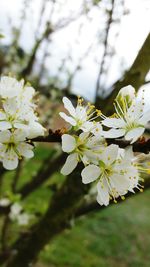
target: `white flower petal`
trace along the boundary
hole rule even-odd
[[[27,158],[32,158],[34,155],[33,150],[32,152],[33,146],[24,142],[20,142],[22,143],[19,143],[17,147],[17,152],[18,150],[19,154]]]
[[[7,151],[7,146],[3,144],[0,143],[0,160],[3,160],[3,158],[5,155],[6,149]]]
[[[74,118],[76,114],[75,109],[72,104],[70,100],[66,97],[63,97],[63,100],[62,100],[64,104],[64,107],[69,111],[70,115],[72,115]]]
[[[32,99],[35,93],[35,89],[33,87],[29,86],[25,86],[23,89],[22,95],[23,101],[24,99],[27,103],[28,101],[28,104],[32,104],[30,102]]]
[[[15,169],[18,165],[18,157],[16,153],[11,149],[10,151],[9,149],[9,151],[5,153],[5,158],[4,156],[2,163],[3,161],[3,165],[5,169],[11,170]]]
[[[88,121],[87,120],[87,115],[86,108],[82,106],[77,106],[76,109],[76,118],[81,121],[84,122]]]
[[[18,106],[16,97],[12,97],[14,98],[7,98],[3,103],[3,107],[6,113],[10,115],[16,115],[17,109],[18,111]]]
[[[73,151],[76,147],[76,141],[74,137],[72,136],[67,134],[63,134],[62,137],[62,149],[63,151],[68,153]]]
[[[131,144],[136,141],[137,141],[138,138],[141,137],[145,130],[145,128],[143,127],[137,127],[139,128],[135,128],[126,133],[125,138],[127,140],[132,141]]]
[[[6,206],[10,205],[11,202],[10,201],[8,198],[4,198],[0,199],[0,206],[4,207],[8,207]]]
[[[81,174],[82,178],[82,182],[85,184],[91,183],[92,182],[96,180],[100,175],[101,171],[99,167],[95,165],[90,165],[86,167],[82,170]]]
[[[77,153],[74,153],[68,156],[64,165],[62,169],[61,168],[61,172],[63,175],[67,175],[71,173],[76,167],[78,163],[78,157]]]
[[[94,123],[92,122],[87,121],[85,122],[84,122],[80,128],[82,131],[87,132],[91,131],[94,127]]]
[[[121,194],[127,192],[130,185],[130,183],[126,176],[124,175],[115,174],[110,177],[110,181],[112,188],[114,188],[116,192],[117,190],[118,194]]]
[[[116,145],[113,144],[108,146],[104,149],[104,151],[101,156],[102,160],[107,166],[107,164],[110,165],[117,159],[118,153],[118,148],[120,148]]]
[[[11,136],[11,132],[9,130],[5,130],[5,131],[0,132],[0,143],[10,142],[9,141]]]
[[[139,124],[145,125],[149,122],[147,121],[150,121],[150,110],[148,110],[148,111],[144,113],[142,117],[140,118],[138,122],[139,122]]]
[[[2,111],[0,111],[0,122],[2,120],[6,120],[6,114]]]
[[[22,206],[20,204],[16,202],[16,203],[13,204],[10,208],[10,214],[9,215],[10,219],[15,220],[22,210]]]
[[[130,160],[134,158],[134,155],[132,146],[128,146],[128,147],[124,149],[124,159],[128,161],[130,161],[131,164],[132,161]]]
[[[104,205],[103,200],[104,199],[102,199],[100,194],[97,194],[97,198],[96,199],[97,201],[101,206]]]
[[[97,122],[94,126],[92,130],[90,131],[97,137],[101,137],[103,135],[103,131],[101,123]]]
[[[119,118],[107,118],[103,120],[102,123],[104,125],[108,127],[117,128],[121,128],[125,126],[126,124],[124,120]]]
[[[29,122],[28,128],[28,132],[27,137],[32,139],[33,138],[40,136],[44,136],[44,135],[46,131],[46,129],[38,122],[32,121],[34,122]]]
[[[106,138],[116,138],[121,137],[125,134],[125,130],[123,129],[111,129],[108,131],[103,131],[103,136]]]
[[[10,97],[9,98],[16,96],[21,93],[21,89],[23,88],[24,81],[22,80],[19,82],[14,78],[6,76],[4,76],[1,78],[0,85],[0,95],[4,98]]]
[[[64,120],[72,125],[72,126],[76,126],[77,122],[76,124],[75,118],[74,120],[71,116],[66,115],[64,112],[60,112],[59,114]]]
[[[25,213],[22,213],[17,216],[17,220],[19,225],[27,225],[29,223],[30,217],[29,215]]]
[[[140,179],[138,171],[135,167],[132,166],[128,171],[128,173],[127,173],[130,185],[128,190],[134,193],[134,190],[133,189],[137,187],[139,183],[139,179]]]
[[[138,119],[139,121],[139,119],[143,113],[143,105],[142,101],[135,101],[137,102],[133,102],[133,103],[129,109],[128,109],[127,113],[127,117],[132,118],[133,121]]]
[[[132,99],[136,98],[135,97],[135,90],[133,86],[129,85],[124,87],[119,91],[118,95],[122,95],[123,97],[128,96]]]
[[[79,136],[78,141],[83,143],[87,141],[88,141],[89,133],[87,132],[82,132]]]
[[[109,205],[109,192],[107,184],[105,180],[103,180],[103,183],[99,182],[98,181],[97,187],[98,193],[97,200],[100,205],[102,205],[102,202],[105,206]]]
[[[16,129],[13,134],[14,142],[20,142],[25,140],[27,136],[27,131],[26,131],[22,129]]]
[[[0,131],[8,130],[8,129],[12,128],[12,126],[10,122],[4,121],[0,121]]]
[[[20,122],[15,122],[15,120],[13,124],[16,129],[20,129],[25,130],[27,131],[28,129],[28,125],[24,124]]]

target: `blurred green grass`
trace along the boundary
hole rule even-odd
[[[92,213],[73,222],[74,226],[70,229],[66,230],[62,235],[54,239],[52,243],[47,245],[41,253],[39,259],[40,265],[35,265],[43,267],[45,266],[52,267],[150,267],[150,261],[150,208],[149,202],[150,198],[150,191],[145,192],[140,194],[119,204],[115,204],[99,212]],[[42,186],[26,199],[23,203],[26,210],[31,213],[44,213],[48,205],[50,197],[53,193],[51,190],[50,185],[56,182],[63,181],[63,177],[59,173],[55,173],[52,179]],[[46,159],[51,152],[49,148],[38,146],[36,149],[36,157],[26,163],[19,182],[19,186],[30,180],[33,174],[38,171],[43,160]],[[7,191],[11,184],[15,172],[7,172],[3,180],[3,190]],[[15,236],[16,226],[12,227],[11,234]]]
[[[150,209],[149,201],[150,197],[150,191],[148,191],[124,202],[107,208],[101,212],[92,213],[85,217],[75,222],[75,226],[70,230],[65,231],[65,233],[54,240],[52,244],[47,245],[40,256],[41,261],[45,262],[48,266],[65,267],[128,267],[149,267],[150,265]]]

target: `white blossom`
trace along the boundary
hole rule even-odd
[[[37,115],[35,112],[36,105],[34,104],[33,99],[35,92],[34,88],[28,85],[24,86],[24,82],[19,82],[15,79],[6,76],[1,78],[1,83],[0,83],[2,91],[1,96],[3,98],[2,104],[2,108],[0,111],[0,131],[1,131],[14,128],[22,129],[26,129],[29,134],[29,138],[33,138],[40,135],[40,136],[44,135],[45,131],[44,127],[39,123],[39,120]],[[5,95],[4,93],[6,88],[7,93],[7,97],[4,98]],[[15,92],[13,93],[15,94],[10,93],[9,95],[9,91]]]
[[[0,96],[3,98],[17,97],[18,95],[19,94],[20,94],[22,89],[24,85],[24,81],[23,80],[19,81],[18,81],[14,78],[7,76],[2,76],[0,82]]]
[[[15,220],[22,210],[22,206],[18,203],[17,202],[15,203],[12,205],[11,205],[10,209],[9,218],[13,220]]]
[[[81,174],[83,183],[85,184],[93,182],[98,179],[97,188],[98,193],[97,198],[98,204],[107,206],[109,203],[109,201],[112,197],[116,203],[116,198],[120,197],[124,198],[123,196],[129,191],[133,191],[134,188],[139,186],[138,181],[139,183],[139,175],[136,167],[132,164],[130,156],[133,153],[129,150],[122,159],[120,156],[119,146],[115,145],[109,145],[104,151],[101,156],[101,159],[97,165],[93,164],[86,166],[83,170]]]
[[[27,225],[28,225],[29,222],[31,217],[29,214],[25,213],[20,213],[22,214],[18,214],[17,218],[17,222],[20,226]]]
[[[103,131],[105,138],[114,138],[123,137],[124,135],[125,140],[130,140],[131,144],[135,142],[139,138],[143,135],[147,123],[150,119],[150,110],[149,110],[145,112],[144,109],[144,103],[142,98],[142,101],[138,101],[137,99],[133,99],[131,105],[128,105],[126,98],[123,98],[123,102],[119,102],[117,99],[116,102],[115,107],[116,113],[114,118],[105,118],[102,122],[102,124],[110,128],[112,128],[111,129],[105,132]]]
[[[76,167],[78,163],[82,161],[85,165],[89,164],[91,162],[97,162],[103,150],[105,143],[103,138],[102,137],[98,139],[94,136],[88,133],[82,133],[78,136],[72,136],[68,134],[64,134],[62,137],[62,150],[65,152],[70,154],[67,158],[65,164],[61,170],[61,174],[67,175],[71,173]]]
[[[5,207],[9,206],[10,204],[10,200],[7,198],[4,198],[0,199],[0,206]]]
[[[67,122],[73,126],[75,130],[79,130],[80,129],[85,132],[87,132],[93,130],[95,127],[94,119],[95,119],[100,116],[100,111],[95,109],[95,106],[93,105],[89,104],[86,106],[82,106],[82,99],[79,98],[77,107],[75,109],[71,102],[67,97],[63,97],[63,100],[64,106],[68,111],[70,115],[71,116],[64,114],[66,113],[62,112],[59,113],[62,118]]]
[[[12,205],[11,205],[9,214],[9,218],[13,221],[16,221],[18,224],[24,226],[22,225],[26,225],[28,224],[31,217],[30,215],[24,212],[21,211],[23,210],[22,206],[18,203],[17,202],[15,203]]]
[[[124,98],[122,99],[126,98],[126,100],[128,100],[133,101],[136,95],[135,96],[135,91],[134,87],[133,87],[130,85],[123,87],[119,92],[117,98],[118,99],[120,97]]]
[[[18,165],[18,160],[22,158],[22,157],[29,158],[33,157],[34,155],[33,150],[32,152],[33,146],[27,143],[26,142],[27,132],[21,129],[18,129],[12,132],[8,130],[7,130],[0,132],[0,159],[2,162],[5,169],[11,170],[15,169]]]

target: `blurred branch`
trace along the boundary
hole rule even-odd
[[[52,156],[50,156],[50,158],[45,160],[38,172],[34,177],[31,178],[33,179],[21,187],[17,192],[19,194],[21,194],[21,198],[23,199],[30,195],[33,192],[49,179],[52,175],[54,173],[59,170],[59,169],[62,165],[64,162],[64,156],[62,153],[61,155],[57,157],[58,158],[52,160]]]
[[[66,89],[66,93],[69,94],[71,90],[73,81],[75,77],[75,75],[79,72],[77,71],[81,70],[81,66],[83,61],[85,60],[88,55],[91,49],[92,49],[92,45],[91,44],[79,59],[78,63],[77,64],[74,68],[73,72],[71,73],[70,74],[68,80],[67,85],[65,89]]]
[[[35,44],[31,54],[29,58],[29,60],[26,67],[23,69],[20,75],[21,76],[25,77],[31,73],[35,60],[38,49],[40,46],[43,40],[47,39],[49,36],[49,35],[53,33],[53,29],[51,24],[49,23],[48,22],[45,30],[41,37],[37,40]]]
[[[44,13],[46,9],[47,3],[49,0],[43,0],[42,3],[41,9],[40,12],[39,19],[37,25],[37,29],[35,33],[35,37],[36,41],[39,33],[40,26],[41,28],[42,21],[44,14]]]
[[[136,92],[145,82],[145,78],[150,69],[150,35],[149,33],[138,54],[131,67],[125,74],[123,78],[122,78],[113,85],[113,90],[110,94],[106,99],[101,99],[99,98],[97,102],[97,106],[101,108],[105,114],[109,115],[112,111],[113,107],[113,102],[120,89],[121,88],[129,84],[136,88]]]
[[[75,21],[82,15],[83,11],[81,11],[73,17],[73,16],[70,18],[60,20],[55,26],[50,23],[52,22],[47,22],[46,28],[42,35],[36,42],[33,49],[26,67],[21,71],[20,76],[21,76],[25,77],[31,73],[35,60],[37,52],[40,46],[43,41],[48,39],[50,35],[57,32],[57,31],[62,29],[66,27],[71,23]]]
[[[51,39],[51,34],[49,34],[46,41],[45,49],[43,55],[43,57],[41,61],[42,62],[41,64],[40,71],[38,77],[38,81],[40,84],[40,81],[43,75],[45,68],[44,70],[45,62],[46,60],[48,55],[49,55],[48,49]],[[39,21],[37,30],[37,34],[38,34],[38,30],[40,27],[42,21],[42,17],[46,8],[46,5],[48,1],[51,1],[49,0],[44,0],[43,5],[41,11],[41,13]],[[51,22],[53,13],[54,13],[56,0],[52,0],[50,13],[48,17],[49,22]]]
[[[150,83],[150,80],[146,81],[145,80],[144,85],[145,85]]]
[[[78,209],[75,214],[75,217],[78,217],[89,214],[91,212],[93,212],[98,211],[98,212],[106,208],[103,204],[103,206],[101,206],[96,202],[98,201],[93,201],[89,203],[83,203]],[[148,189],[150,189],[150,179],[146,179],[144,183],[144,191]],[[134,194],[130,192],[127,193],[125,197],[127,199],[129,198],[137,195],[138,192],[138,194],[142,193],[138,190],[137,189],[136,194]],[[121,203],[124,201],[120,198],[118,198],[117,201],[117,203]],[[112,202],[111,200],[110,203],[108,207],[112,207],[110,206],[115,203],[113,201]]]
[[[80,168],[78,168],[78,172],[73,173],[70,177],[69,175],[60,190],[54,195],[52,202],[51,202],[47,211],[41,220],[30,228],[28,234],[21,236],[15,243],[12,248],[12,251],[16,250],[19,252],[13,255],[12,256],[12,260],[5,266],[10,267],[20,267],[20,262],[22,267],[26,267],[37,258],[37,256],[43,247],[52,239],[66,228],[69,226],[71,219],[77,208],[78,204],[82,198],[87,192],[88,186],[83,185],[81,179],[79,179]]]
[[[19,179],[21,174],[23,160],[21,161],[20,161],[16,170],[15,174],[13,178],[12,185],[12,192],[15,193],[16,193],[17,185]]]
[[[113,17],[114,8],[115,4],[115,0],[111,0],[111,3],[112,7],[110,11],[109,12],[109,18],[107,24],[105,36],[104,45],[104,51],[102,59],[99,70],[96,84],[96,88],[95,99],[96,100],[99,93],[100,88],[101,76],[102,75],[105,61],[105,58],[107,54],[108,44],[108,39],[111,26],[113,20],[112,16]]]
[[[51,153],[49,157],[45,159],[42,165],[38,171],[37,174],[32,177],[31,181],[30,181],[22,186],[22,187],[15,191],[16,194],[20,194],[21,195],[21,199],[25,199],[27,197],[37,189],[51,177],[56,172],[56,170],[57,172],[64,162],[65,158],[63,154],[62,154],[57,157],[53,159],[53,153]],[[10,211],[11,203],[10,205],[6,207],[1,207],[0,205],[0,215],[4,215],[9,213]]]
[[[9,224],[10,220],[8,214],[6,214],[6,218],[5,216],[2,227],[1,238],[1,243],[2,251],[5,251],[7,248],[7,236]]]

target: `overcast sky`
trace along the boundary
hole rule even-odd
[[[116,55],[113,60],[106,83],[108,87],[120,76],[120,62],[122,62],[127,69],[131,65],[149,31],[150,19],[150,0],[125,0],[125,10],[129,12],[122,17],[118,36],[115,40],[112,32],[112,42],[115,42],[115,50]],[[53,36],[53,44],[49,48],[52,52],[53,56],[47,60],[46,64],[49,69],[51,74],[55,74],[59,65],[61,58],[68,54],[68,50],[73,51],[74,63],[78,57],[83,54],[90,44],[91,40],[95,38],[96,34],[97,26],[100,27],[100,13],[94,8],[90,15],[92,17],[92,21],[84,25],[84,29],[80,37],[80,40],[77,40],[79,27],[81,20],[75,22],[65,29],[60,31]],[[89,57],[88,57],[83,65],[83,70],[79,72],[74,81],[74,90],[77,94],[83,92],[83,95],[88,95],[91,100],[93,98],[96,79],[98,71],[98,66],[95,62],[95,58],[104,51],[100,49],[91,52]],[[8,19],[11,19],[13,25],[19,25],[19,21],[21,14],[20,12],[22,7],[22,0],[6,0],[4,1],[0,1],[0,29],[5,36],[4,42],[6,43],[10,41],[10,35]],[[23,27],[23,34],[21,38],[21,44],[28,52],[32,47],[34,39],[33,31],[36,29],[39,14],[41,6],[41,0],[32,0],[33,4],[31,5],[29,14],[27,14],[28,18],[28,24]],[[66,0],[66,5],[62,8],[61,12],[63,16],[68,15],[71,11],[73,15],[78,10],[81,4],[81,0]],[[147,102],[147,106],[150,101],[150,93],[147,91]],[[58,19],[57,12],[53,19],[55,22]],[[40,61],[41,52],[38,56]],[[48,13],[44,16],[48,16]]]

